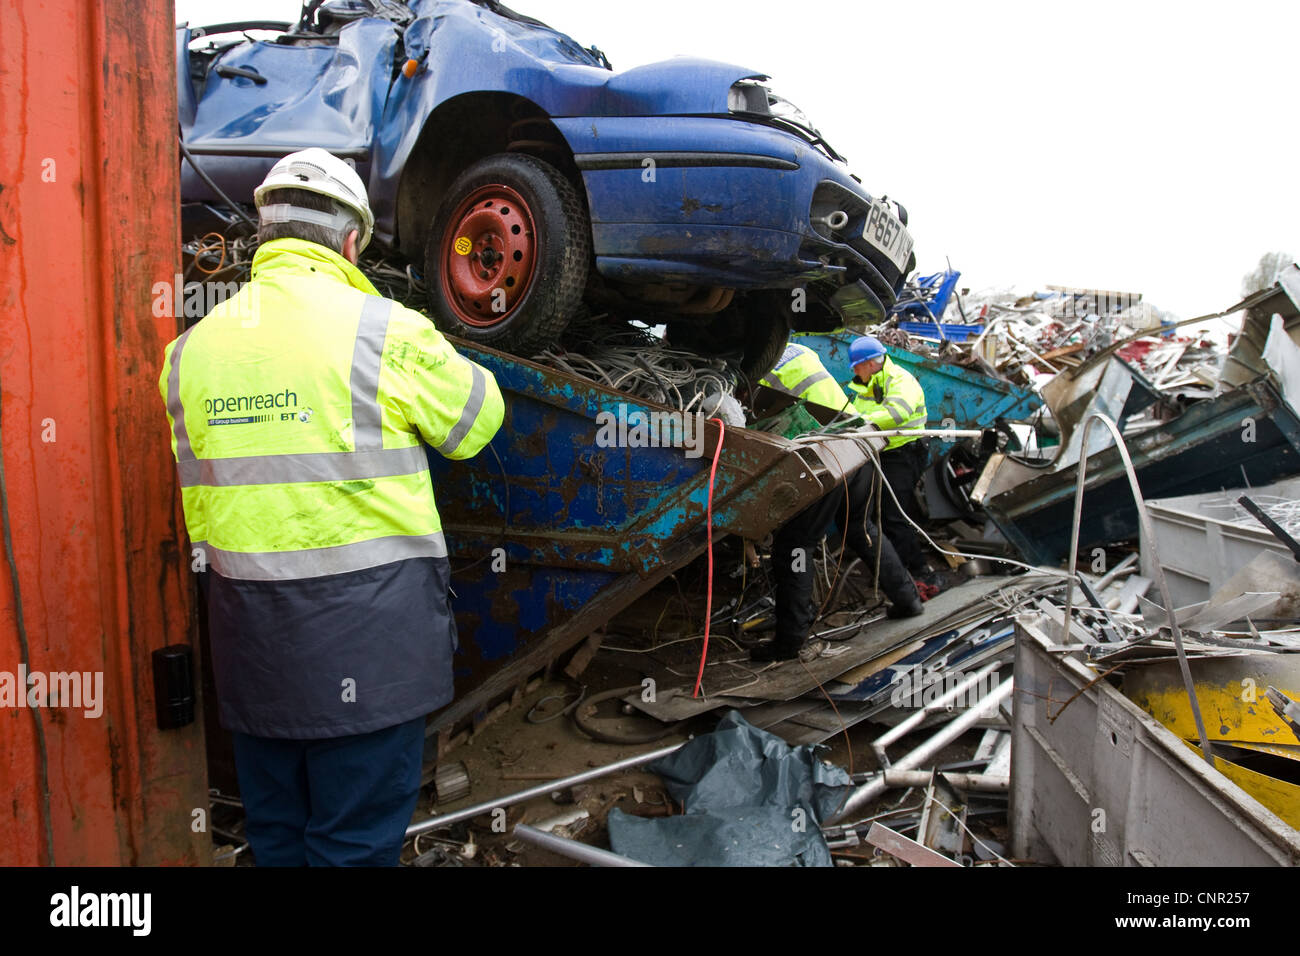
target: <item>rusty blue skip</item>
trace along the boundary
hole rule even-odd
[[[721,432],[715,422],[705,423],[702,441],[692,447],[602,447],[597,441],[601,414],[672,413],[669,408],[494,350],[455,340],[459,351],[493,372],[507,402],[503,427],[487,449],[469,462],[452,462],[432,454],[431,467],[452,559],[453,605],[459,632],[455,702],[432,719],[429,730],[444,744],[459,730],[478,721],[537,672],[606,623],[614,615],[704,551],[709,471]],[[813,502],[865,461],[865,453],[850,439],[800,446],[772,434],[728,427],[725,434],[713,495],[714,543],[725,533],[760,539]]]

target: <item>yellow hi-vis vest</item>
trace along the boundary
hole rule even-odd
[[[854,407],[868,422],[882,429],[911,428],[924,428],[927,418],[925,395],[918,381],[910,372],[893,362],[887,355],[882,368],[864,385],[855,380],[847,385],[854,394]],[[917,436],[896,436],[889,439],[886,447],[887,451],[916,440]]]
[[[491,373],[459,355],[426,317],[379,296],[370,282],[345,258],[322,246],[293,238],[263,243],[254,257],[250,282],[168,346],[159,383],[167,408],[195,568],[207,570],[209,623],[222,722],[229,729],[260,736],[311,738],[363,733],[412,719],[447,703],[452,695],[451,655],[456,636],[447,596],[447,554],[423,442],[448,458],[471,458],[493,437],[503,420],[503,399]]]
[[[187,525],[194,547],[206,549],[206,563],[224,576],[245,579],[303,578],[355,570],[419,555],[447,556],[421,438],[448,458],[472,458],[498,430],[503,416],[503,401],[492,374],[458,355],[427,318],[381,297],[356,267],[324,247],[294,238],[266,242],[254,256],[251,282],[167,347],[160,387],[167,403]]]
[[[850,404],[849,398],[826,369],[815,351],[803,345],[789,343],[773,370],[759,380],[761,384],[803,400],[837,411],[846,410]]]

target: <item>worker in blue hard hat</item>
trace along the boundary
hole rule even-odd
[[[922,602],[914,581],[890,542],[869,519],[869,505],[875,469],[869,462],[837,485],[822,498],[803,510],[774,533],[772,548],[776,629],[775,638],[752,649],[750,658],[759,662],[798,658],[819,610],[813,606],[813,580],[812,555],[833,522],[846,547],[861,559],[865,568],[878,569],[878,586],[892,603],[887,613],[890,618],[909,617],[923,613]],[[775,369],[761,383],[835,411],[850,405],[848,399],[812,349],[792,343]]]
[[[882,429],[923,429],[927,419],[925,395],[917,379],[889,357],[886,347],[877,338],[863,335],[851,343],[848,356],[856,377],[847,385],[854,398],[854,408],[870,423]],[[906,515],[916,520],[915,487],[926,465],[926,445],[915,436],[896,436],[889,439],[880,457],[881,472],[894,494],[884,491],[880,509],[882,528],[910,572],[918,576],[927,572],[921,540]],[[893,501],[895,495],[903,508]]]

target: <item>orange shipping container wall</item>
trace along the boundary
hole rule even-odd
[[[0,155],[0,516],[4,531],[0,568],[0,864],[193,864],[210,860],[210,835],[199,830],[207,810],[202,724],[162,732],[156,727],[151,654],[156,648],[193,641],[194,610],[188,567],[179,551],[178,504],[166,422],[156,384],[163,347],[178,332],[175,318],[154,314],[155,283],[172,281],[180,257],[172,0],[0,0],[0,115],[5,123]],[[64,695],[33,708],[15,697],[39,689]],[[34,675],[26,688],[16,686],[21,675]]]

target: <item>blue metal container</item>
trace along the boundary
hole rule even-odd
[[[705,549],[709,471],[721,432],[716,423],[703,424],[700,434],[669,418],[656,448],[611,444],[610,421],[637,422],[639,415],[674,413],[668,408],[504,353],[455,340],[458,351],[492,371],[506,400],[504,425],[487,450],[466,463],[430,456],[434,484],[452,559],[453,605],[459,632],[455,702],[435,717],[430,729],[446,735],[481,717],[530,677]],[[865,461],[865,454],[852,440],[801,446],[767,433],[727,427],[713,494],[714,543],[727,532],[760,539],[824,494]]]

